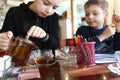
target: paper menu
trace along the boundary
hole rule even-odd
[[[111,63],[116,62],[115,54],[95,54],[95,63]]]
[[[35,80],[37,77],[37,79],[41,77],[40,74],[39,68],[38,67],[26,66],[27,67],[22,67],[22,69],[18,76],[18,79],[22,80],[26,80],[30,79]]]
[[[23,73],[19,74],[18,79],[23,80],[33,79],[33,80],[37,78],[37,79],[40,78],[40,73],[38,72],[32,72],[28,73]]]
[[[1,65],[0,71],[4,71],[2,70],[7,69],[11,66],[11,57],[7,55],[2,56],[4,57],[0,57],[0,67]]]
[[[3,55],[5,56],[0,57],[0,77],[3,77],[4,71],[8,69],[9,67],[10,69],[11,63],[11,57],[7,55]]]

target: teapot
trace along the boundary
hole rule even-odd
[[[31,65],[31,63],[29,63],[30,58],[32,57],[32,59],[34,62],[32,63],[40,67],[41,66],[49,66],[54,64],[55,62],[56,64],[55,58],[54,51],[53,51],[50,49],[42,49],[40,50],[33,42],[28,39],[30,38],[15,37],[17,38],[13,38],[11,42],[10,47],[7,51],[6,54],[7,52],[7,54],[12,56],[12,61],[16,66],[20,66]]]
[[[12,56],[12,60],[15,64],[17,66],[25,66],[28,60],[30,55],[33,48],[35,48],[35,44],[30,41],[30,40],[19,37],[17,37],[13,39],[10,45],[10,47],[6,53],[7,53],[7,54]]]

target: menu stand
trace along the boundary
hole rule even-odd
[[[1,80],[6,80],[7,78],[7,74],[11,68],[12,66],[11,61],[11,57],[10,57],[5,60],[4,61],[4,67],[3,71],[0,71],[2,73],[3,73],[1,78],[0,79]],[[8,67],[8,61],[10,61],[10,65]]]

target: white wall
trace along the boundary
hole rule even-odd
[[[1,29],[3,24],[6,13],[10,7],[15,6],[17,6],[24,1],[20,0],[0,0],[0,29]],[[25,0],[25,4],[26,3],[29,1],[33,1],[31,0]]]
[[[115,10],[116,14],[120,15],[120,0],[105,0],[108,1],[109,5],[109,14],[106,22],[108,25],[112,23],[112,22],[113,8]]]
[[[62,19],[60,20],[59,20],[61,32],[60,31],[61,35],[61,39],[65,39],[68,38],[66,39],[72,38],[72,29],[71,20],[69,19]]]
[[[3,22],[7,11],[9,7],[5,4],[5,0],[0,0],[0,30],[2,28]]]

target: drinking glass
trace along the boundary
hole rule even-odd
[[[28,61],[28,64],[36,65],[40,67],[43,66],[49,66],[55,64],[56,62],[54,58],[54,57],[53,53],[51,49],[35,49],[37,50],[33,50],[31,53],[30,57]]]
[[[70,48],[69,46],[64,46],[63,48],[63,52],[66,54],[70,53],[69,52]]]
[[[76,47],[74,46],[64,46],[62,49],[64,56],[66,60],[65,59],[64,65],[71,66],[76,66],[77,61],[76,54]]]

